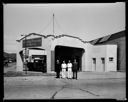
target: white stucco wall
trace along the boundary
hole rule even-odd
[[[103,72],[104,70],[102,66],[102,62],[101,58],[105,58],[106,61],[106,46],[104,45],[100,45],[98,46],[94,46],[91,52],[92,52],[92,58],[96,58],[96,71],[99,72]],[[91,63],[91,65],[92,65],[92,64]],[[106,64],[105,63],[105,65],[106,65]],[[106,68],[106,67],[105,66],[105,68]]]
[[[52,41],[52,38],[54,37],[47,37],[49,38],[45,38],[43,42],[42,40],[42,46],[45,50],[46,48],[47,56],[46,60],[47,62],[47,73],[51,72],[51,66],[52,68],[51,61],[51,47],[53,39]]]
[[[17,42],[16,49],[17,50],[16,57],[16,63],[17,61],[16,66],[16,71],[23,71],[23,63],[21,57],[19,53],[22,49],[22,43],[21,42]]]
[[[85,44],[79,40],[78,39],[65,36],[60,38],[55,39],[52,41],[51,50],[54,50],[55,46],[58,45],[72,47],[81,48],[85,49]]]
[[[107,62],[106,60],[107,66],[107,71],[117,71],[117,45],[107,45],[107,57],[106,55]],[[113,61],[109,61],[109,57],[113,57]]]
[[[86,54],[85,59],[86,59],[85,62],[85,71],[90,71],[103,72],[112,71],[116,71],[117,65],[117,46],[115,45],[101,45],[93,46],[89,44],[86,44],[86,47],[85,56]],[[96,69],[94,69],[94,66],[92,58],[96,58]],[[109,61],[109,57],[113,57],[114,59],[114,61],[112,62]],[[105,59],[105,63],[103,65],[101,58],[104,58]]]
[[[86,43],[85,46],[85,67],[83,71],[91,71],[91,61],[92,53],[91,52],[93,48],[93,45],[89,43]]]

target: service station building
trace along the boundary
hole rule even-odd
[[[24,65],[25,59],[27,59],[28,65],[28,71],[40,71],[48,73],[51,72],[55,71],[55,63],[58,58],[62,64],[63,59],[64,61],[65,59],[66,63],[67,63],[70,59],[72,63],[74,59],[76,59],[78,63],[78,71],[93,71],[100,72],[117,71],[117,45],[115,44],[98,45],[94,45],[89,42],[84,41],[81,39],[77,37],[66,35],[64,34],[56,36],[52,35],[47,35],[47,36],[39,34],[33,33],[31,33],[25,37],[21,38],[22,39],[17,40],[17,64],[17,71],[24,71],[25,69]]]

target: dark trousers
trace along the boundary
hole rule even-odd
[[[77,79],[77,71],[73,71],[73,79]]]
[[[56,77],[59,78],[60,78],[60,72],[56,72]]]

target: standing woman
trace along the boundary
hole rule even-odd
[[[70,59],[67,65],[68,69],[68,78],[71,79],[72,77],[72,62],[71,64]]]
[[[66,78],[66,64],[64,60],[62,64],[61,63],[62,73],[62,78]]]

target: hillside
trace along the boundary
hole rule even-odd
[[[10,60],[8,59],[15,61],[16,61],[16,53],[10,53],[4,52],[4,57],[3,55],[5,61],[6,60]]]

